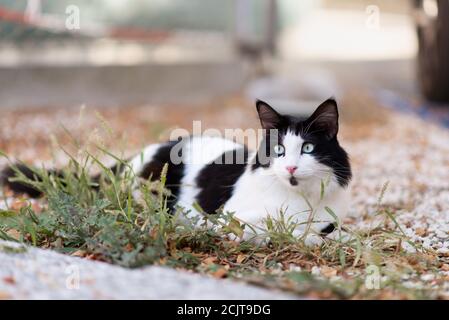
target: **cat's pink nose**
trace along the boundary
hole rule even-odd
[[[292,174],[297,170],[297,166],[287,166],[286,169],[290,174]]]

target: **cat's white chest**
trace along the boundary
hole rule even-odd
[[[273,217],[277,216],[281,211],[288,216],[292,215],[303,216],[311,209],[300,194],[287,189],[276,177],[247,173],[241,177],[236,185],[233,196],[227,202],[224,207],[224,211],[236,213],[236,217],[245,222],[253,224],[260,224],[269,214]]]
[[[262,230],[266,227],[265,221],[268,215],[279,221],[281,211],[285,220],[298,225],[295,228],[299,235],[309,221],[312,221],[312,229],[318,233],[330,223],[336,222],[334,216],[328,213],[329,208],[341,219],[347,214],[349,195],[349,189],[338,188],[334,186],[329,186],[324,192],[320,191],[320,182],[311,182],[305,183],[301,193],[296,189],[290,188],[281,182],[275,177],[259,173],[257,174],[246,172],[236,184],[233,196],[228,200],[224,207],[224,211],[230,212],[234,212],[236,217],[242,221]]]

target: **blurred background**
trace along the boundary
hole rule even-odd
[[[105,109],[106,118],[121,119],[123,126],[140,121],[157,133],[170,124],[180,124],[184,120],[214,118],[212,126],[253,126],[253,102],[256,98],[265,99],[283,112],[307,114],[324,99],[334,95],[342,103],[344,119],[365,119],[378,117],[382,106],[413,113],[449,127],[449,3],[442,0],[339,0],[228,0],[97,0],[0,0],[0,109],[2,113],[2,141],[6,141],[10,125],[19,121],[26,131],[36,119],[36,113],[54,115],[63,110],[78,109],[82,106]],[[25,124],[23,118],[27,113],[30,120]],[[45,132],[42,123],[35,125]]]

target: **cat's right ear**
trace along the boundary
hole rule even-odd
[[[282,121],[282,116],[278,113],[269,105],[265,102],[260,100],[257,100],[256,105],[257,110],[261,124],[262,128],[267,130],[280,128],[279,127]]]

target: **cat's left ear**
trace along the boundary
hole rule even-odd
[[[257,100],[256,105],[257,110],[261,124],[262,128],[267,130],[274,129],[278,129],[282,121],[283,117],[277,112],[269,105],[265,102],[260,100]]]
[[[329,140],[333,138],[337,135],[339,127],[338,122],[339,117],[337,104],[334,98],[330,98],[322,103],[315,111],[307,120],[309,127],[309,131],[318,132],[324,133]]]

